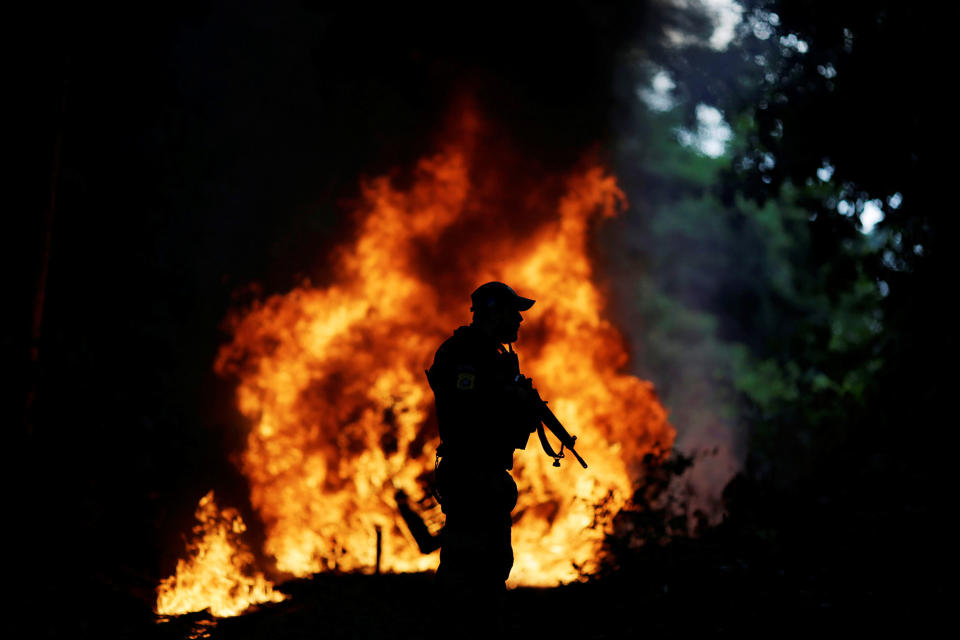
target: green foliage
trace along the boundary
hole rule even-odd
[[[927,463],[927,444],[948,414],[957,339],[944,305],[954,287],[953,241],[958,232],[948,189],[954,180],[937,154],[954,147],[947,103],[933,93],[942,83],[942,62],[950,59],[947,21],[933,20],[921,6],[885,1],[864,7],[806,0],[747,0],[738,36],[724,52],[697,45],[683,47],[672,60],[656,61],[671,74],[673,108],[661,112],[638,103],[623,124],[618,163],[633,209],[615,232],[620,249],[616,267],[632,275],[621,292],[628,324],[639,328],[633,350],[642,373],[656,382],[683,444],[701,446],[717,433],[741,445],[734,452],[747,462],[748,475],[771,490],[819,491],[860,468],[877,476],[860,486],[878,485],[882,474],[932,478],[946,465]],[[734,135],[723,156],[713,159],[682,143],[677,131],[695,127],[694,115],[702,102],[720,108]],[[860,221],[868,204],[884,216],[871,232]],[[912,424],[933,428],[928,438],[910,433]]]
[[[620,147],[621,175],[634,208],[616,233],[621,243],[621,267],[634,274],[628,297],[632,324],[642,329],[634,351],[643,373],[655,380],[681,436],[680,445],[732,444],[736,456],[749,455],[754,466],[786,486],[816,471],[819,460],[842,445],[862,419],[869,385],[882,363],[878,350],[883,327],[882,294],[870,271],[870,260],[879,252],[876,236],[863,235],[846,218],[839,221],[823,212],[842,195],[843,185],[817,180],[797,185],[786,181],[777,192],[758,199],[736,187],[736,172],[730,170],[755,145],[756,121],[747,113],[731,119],[734,137],[725,155],[714,159],[677,142],[685,105],[678,105],[665,113],[637,106],[630,135]]]

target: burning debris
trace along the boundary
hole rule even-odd
[[[278,602],[285,599],[261,573],[254,570],[254,557],[239,538],[246,528],[237,510],[229,508],[218,510],[212,491],[201,498],[195,515],[199,523],[192,529],[196,537],[187,546],[189,559],[178,561],[175,575],[165,578],[158,587],[157,614],[176,615],[208,609],[213,616],[225,617],[238,615],[252,605],[267,602]]]
[[[233,341],[222,349],[215,366],[219,374],[236,376],[238,408],[252,423],[241,467],[251,486],[251,502],[266,526],[265,552],[280,570],[299,577],[325,571],[390,572],[435,570],[437,557],[423,554],[398,513],[396,494],[427,495],[438,441],[432,395],[423,373],[437,347],[467,315],[467,293],[486,280],[507,280],[542,302],[543,312],[529,314],[518,349],[523,369],[536,380],[558,419],[578,434],[577,449],[591,463],[588,472],[573,464],[557,469],[545,455],[532,449],[517,456],[513,474],[521,490],[512,528],[516,555],[511,584],[549,586],[569,582],[595,570],[613,515],[629,500],[648,453],[670,451],[675,436],[651,384],[626,373],[627,352],[621,335],[605,316],[605,299],[595,283],[588,250],[592,223],[621,211],[626,201],[613,176],[595,164],[565,177],[549,176],[535,183],[521,161],[500,149],[492,153],[480,123],[468,110],[458,134],[437,155],[420,160],[409,185],[400,187],[384,176],[365,183],[355,213],[356,235],[334,253],[335,278],[325,286],[304,285],[284,295],[275,295],[232,318]]]

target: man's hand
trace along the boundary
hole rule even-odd
[[[531,403],[539,397],[535,389],[533,389],[531,380],[521,375],[517,380],[506,385],[505,389],[511,398],[516,401],[518,405],[525,406]]]
[[[517,380],[506,387],[506,391],[515,407],[516,414],[521,417],[521,422],[531,433],[536,430],[540,423],[537,410],[542,401],[537,390],[532,385],[532,381],[524,376],[520,375]]]

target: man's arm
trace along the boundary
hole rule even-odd
[[[440,436],[448,450],[465,452],[476,447],[485,436],[480,432],[488,420],[489,405],[488,390],[489,382],[477,367],[470,353],[454,341],[448,341],[438,350],[431,368],[426,372],[436,399]]]

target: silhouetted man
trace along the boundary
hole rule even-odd
[[[446,630],[473,637],[500,630],[505,583],[513,564],[510,514],[518,499],[517,487],[507,470],[513,468],[513,450],[524,448],[530,433],[539,425],[513,349],[503,347],[516,341],[522,312],[530,308],[535,301],[520,296],[504,283],[488,282],[471,293],[473,320],[469,326],[461,326],[441,345],[427,374],[435,395],[441,440],[436,483],[446,521],[442,534],[440,562],[437,577]]]

